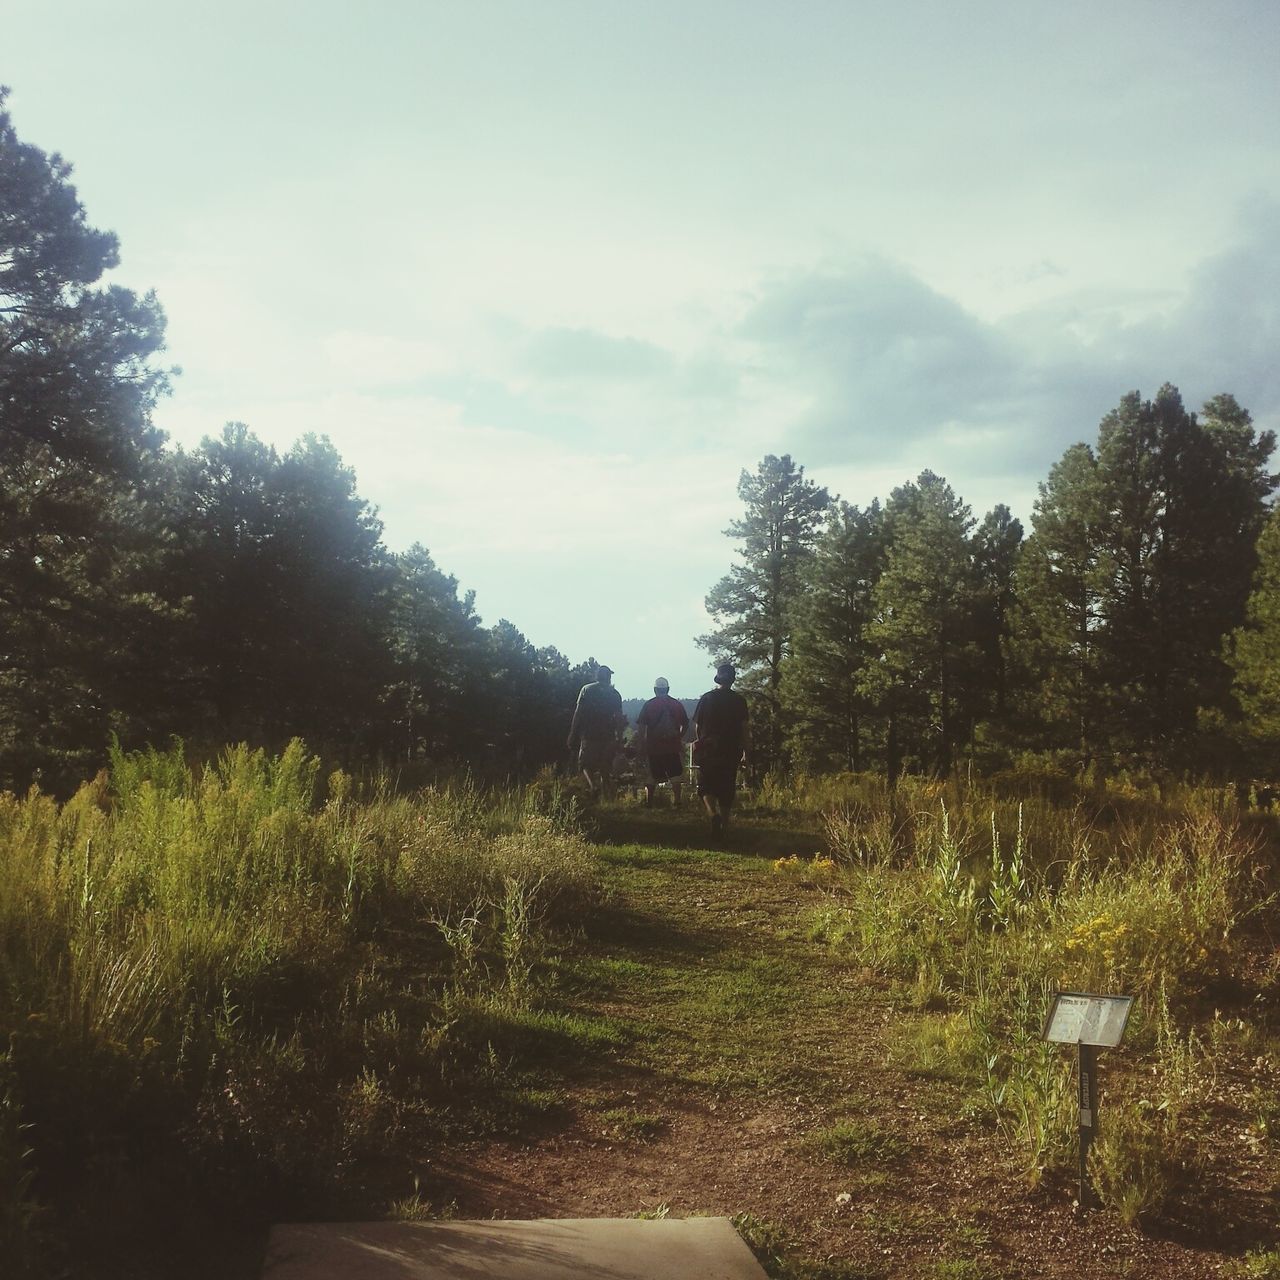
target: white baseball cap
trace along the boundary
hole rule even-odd
[[[655,691],[665,691],[669,690],[669,681],[664,677],[660,676],[655,679],[654,686]]]

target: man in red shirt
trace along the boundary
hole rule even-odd
[[[648,778],[646,784],[646,805],[652,804],[656,786],[669,780],[675,804],[680,805],[684,762],[681,757],[684,735],[688,725],[688,716],[683,704],[669,695],[669,681],[661,676],[655,680],[654,689],[655,696],[644,704],[636,720],[642,750],[648,762]]]

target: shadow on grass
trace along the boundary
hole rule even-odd
[[[658,960],[664,963],[708,956],[719,949],[716,940],[703,933],[693,933],[678,926],[671,919],[618,903],[612,903],[603,906],[583,923],[583,935],[588,943],[606,944],[609,954],[616,956],[625,953],[646,960]]]
[[[1252,1249],[1272,1249],[1276,1247],[1275,1229],[1278,1192],[1274,1189],[1233,1187],[1229,1192],[1220,1185],[1207,1198],[1189,1188],[1181,1188],[1174,1202],[1159,1216],[1142,1222],[1143,1234],[1189,1248],[1206,1248],[1241,1255]],[[1274,1273],[1259,1271],[1247,1273],[1262,1276]]]
[[[707,816],[688,811],[672,812],[636,810],[605,810],[593,815],[593,836],[600,843],[613,845],[634,844],[651,848],[732,854],[771,859],[792,854],[807,856],[823,851],[825,842],[818,832],[792,826],[763,825],[749,816],[735,817],[729,832],[712,837]]]

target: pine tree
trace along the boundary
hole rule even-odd
[[[370,749],[384,736],[385,714],[378,704],[394,681],[392,638],[393,570],[381,541],[381,522],[355,490],[355,478],[327,440],[307,435],[282,458],[241,424],[233,424],[178,462],[187,505],[185,563],[198,639],[191,663],[205,708],[206,732],[217,738],[279,744],[294,735],[343,756]]]
[[[1184,766],[1198,763],[1197,736],[1204,712],[1225,707],[1231,675],[1222,658],[1222,638],[1242,621],[1256,538],[1276,479],[1265,469],[1275,443],[1271,433],[1255,434],[1249,416],[1227,395],[1207,404],[1203,423],[1185,409],[1176,388],[1165,385],[1150,402],[1131,392],[1101,422],[1096,453],[1079,444],[1067,452],[1042,494],[1018,577],[1018,622],[1013,646],[1022,672],[1023,700],[1043,732],[1072,725],[1076,744],[1085,760],[1100,750],[1113,757]]]
[[[887,760],[890,775],[895,777],[904,756],[915,758],[921,767],[944,776],[952,767],[956,746],[970,738],[980,709],[979,654],[976,643],[977,580],[969,535],[974,523],[970,508],[958,499],[945,480],[926,470],[915,483],[895,491],[885,509],[889,539],[886,566],[873,592],[874,615],[865,635],[879,657],[864,667],[860,687],[885,719]]]
[[[767,455],[753,475],[743,470],[737,491],[746,508],[743,518],[732,522],[725,535],[740,540],[740,561],[707,595],[706,608],[719,625],[697,641],[716,658],[729,658],[741,671],[741,686],[753,699],[753,739],[767,766],[779,762],[782,755],[782,726],[779,712],[784,660],[790,651],[793,625],[793,607],[801,589],[802,575],[831,500],[826,490],[804,478],[804,468],[795,466],[790,456]]]
[[[973,536],[973,560],[978,592],[976,604],[976,641],[981,652],[989,691],[990,705],[988,710],[995,721],[1002,722],[1006,714],[1007,694],[1006,649],[1009,630],[1009,617],[1014,597],[1013,577],[1023,539],[1023,527],[1005,504],[999,504],[985,516]]]
[[[116,237],[88,226],[64,159],[18,140],[0,94],[0,785],[21,787],[37,773],[47,785],[71,785],[105,748],[108,732],[155,704],[159,672],[149,671],[136,641],[155,632],[176,610],[158,595],[155,550],[166,533],[158,525],[162,435],[151,424],[152,407],[167,382],[149,360],[162,348],[164,319],[154,298],[97,282],[119,262]]]
[[[1096,457],[1087,445],[1077,444],[1069,448],[1042,484],[1032,517],[1033,532],[1023,544],[1014,573],[1014,598],[1010,613],[1009,661],[1013,700],[1024,742],[1041,748],[1073,750],[1085,763],[1099,747],[1101,687],[1098,631],[1101,625],[1100,530],[1104,517]]]
[[[859,771],[866,767],[866,718],[871,708],[859,680],[872,653],[865,631],[872,614],[872,594],[885,564],[884,515],[877,500],[864,510],[839,500],[833,507],[804,572],[804,586],[796,605],[792,656],[786,664],[782,698],[788,721],[788,743],[792,758],[810,771],[844,770]]]
[[[396,557],[392,636],[396,667],[395,682],[387,695],[396,729],[392,739],[392,754],[411,760],[421,755],[433,760],[460,756],[475,744],[478,728],[469,691],[478,688],[486,678],[486,643],[474,605],[474,591],[459,597],[457,579],[440,571],[426,548],[418,544]]]
[[[1273,775],[1280,762],[1280,510],[1271,514],[1257,543],[1257,566],[1243,624],[1230,635],[1226,658],[1233,676],[1232,690],[1241,714],[1240,730],[1256,769]]]
[[[554,647],[536,647],[510,622],[504,618],[486,632],[485,681],[473,690],[474,714],[483,734],[481,747],[472,760],[483,764],[487,772],[527,774],[562,757],[575,703],[581,685],[595,678],[595,659],[574,666]]]

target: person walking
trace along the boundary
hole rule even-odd
[[[625,721],[619,692],[611,685],[613,671],[603,664],[597,668],[595,681],[582,686],[577,699],[567,742],[569,750],[578,749],[578,765],[592,794],[606,794],[611,788],[613,764],[620,743],[622,727]]]
[[[670,696],[668,679],[660,676],[654,682],[654,697],[643,705],[637,719],[640,746],[647,763],[647,777],[645,789],[645,805],[651,805],[658,785],[669,781],[675,805],[680,805],[682,794],[683,764],[681,756],[684,735],[689,723],[688,714],[680,701]]]
[[[749,745],[749,713],[746,700],[731,687],[737,675],[732,663],[724,662],[717,667],[714,679],[715,688],[701,696],[693,716],[693,758],[698,770],[697,790],[710,817],[712,835],[717,836],[727,829],[736,793],[737,771]]]

